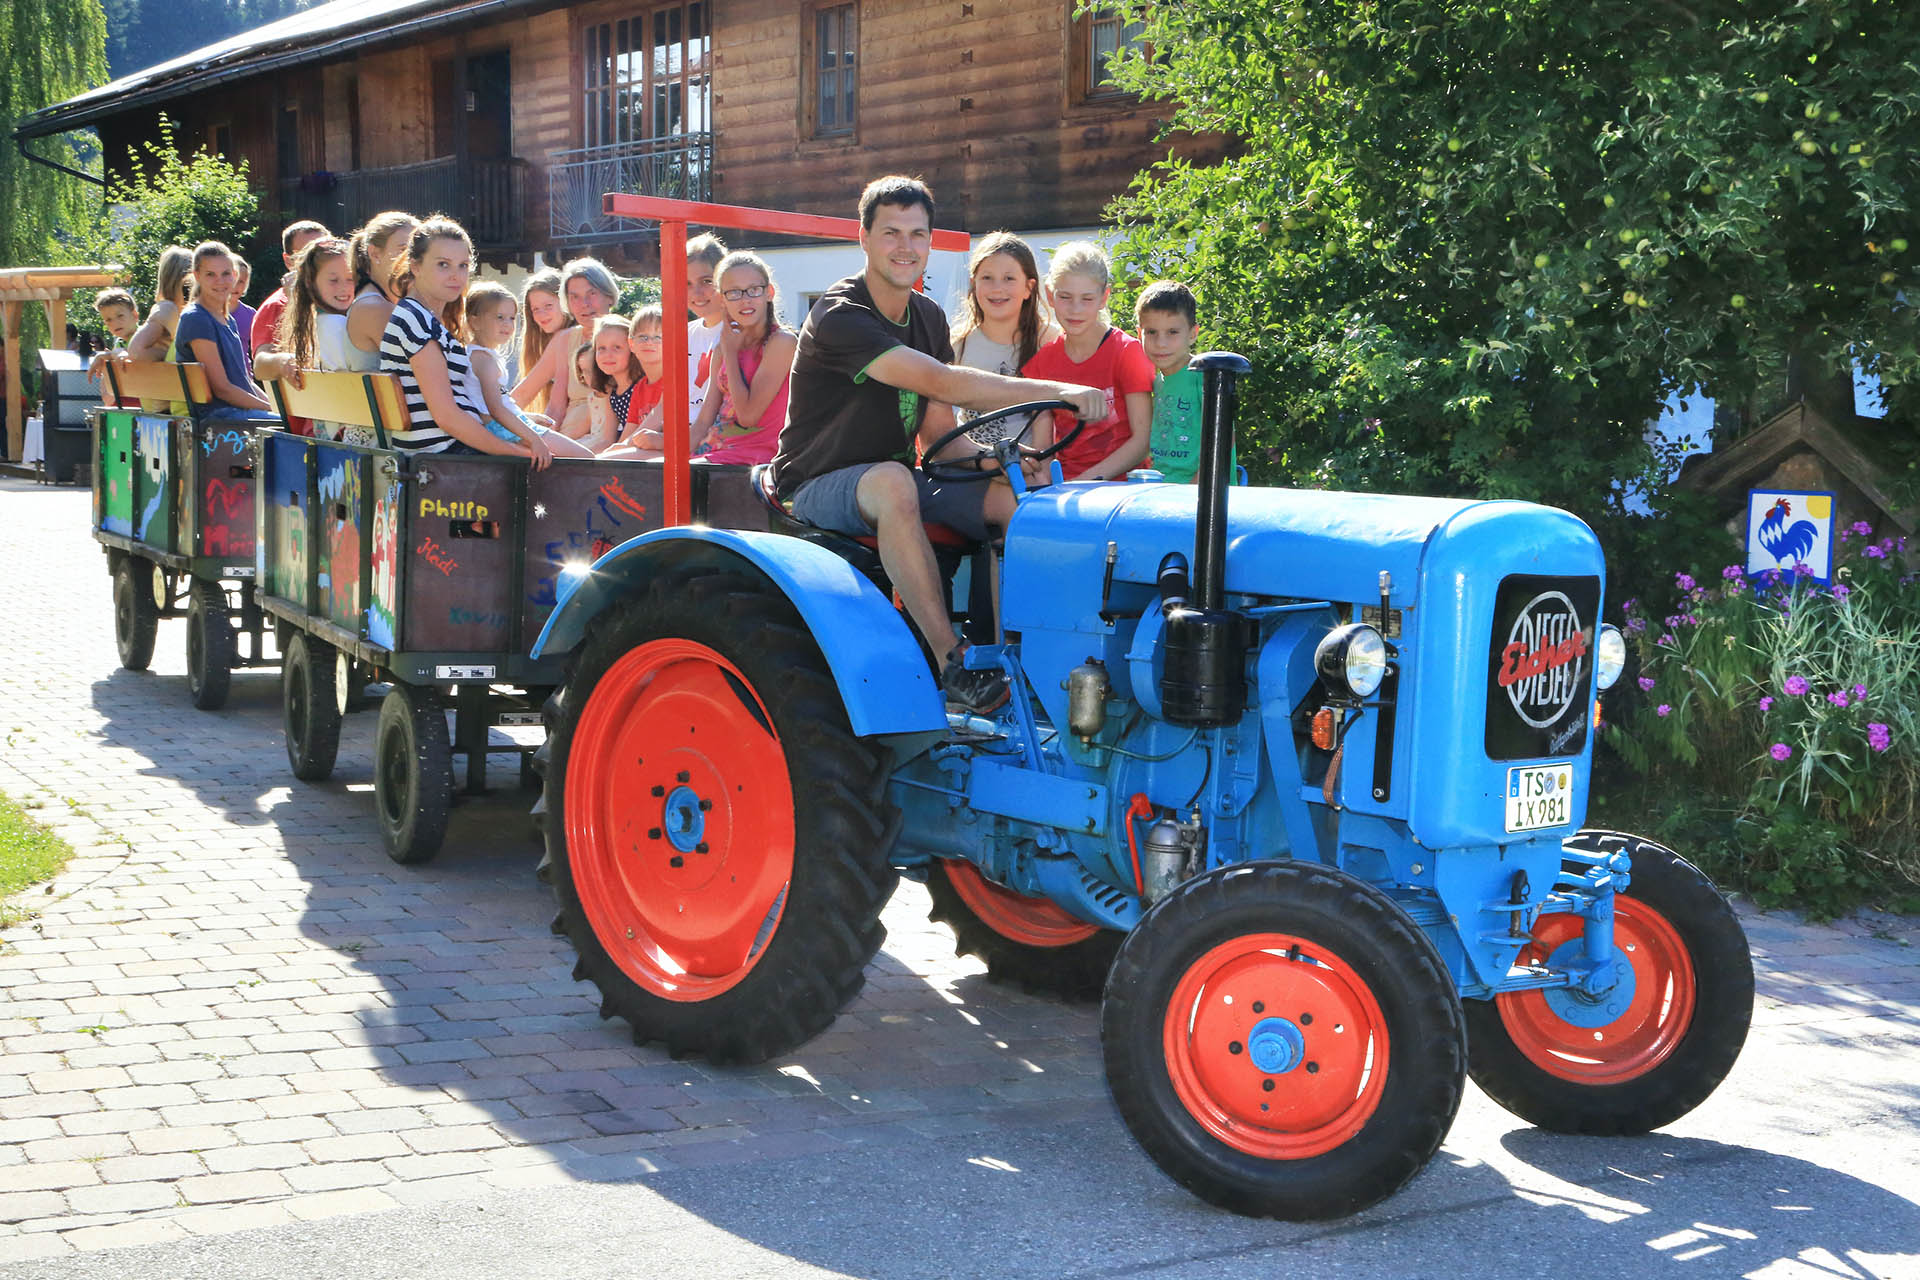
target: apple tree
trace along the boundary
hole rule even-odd
[[[1919,275],[1920,23],[1900,0],[1608,0],[1188,1],[1124,6],[1145,25],[1141,43],[1113,64],[1120,86],[1169,106],[1168,130],[1230,138],[1226,159],[1201,167],[1172,157],[1140,176],[1111,212],[1125,229],[1120,275],[1184,277],[1198,288],[1207,339],[1253,357],[1258,373],[1243,399],[1243,456],[1269,481],[1525,497],[1557,503],[1615,525],[1618,479],[1666,471],[1644,441],[1645,426],[1669,393],[1704,393],[1751,416],[1857,362],[1884,380],[1894,422],[1910,421],[1920,385]]]

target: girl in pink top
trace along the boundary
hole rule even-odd
[[[712,463],[750,464],[770,462],[777,451],[778,436],[785,421],[791,368],[798,340],[774,318],[776,290],[768,264],[750,251],[734,251],[721,260],[715,277],[728,314],[713,356],[719,395],[708,394],[690,436],[707,444],[701,460]]]

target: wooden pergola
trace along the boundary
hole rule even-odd
[[[49,328],[49,342],[64,347],[67,303],[75,289],[108,287],[119,283],[126,273],[121,266],[108,264],[89,266],[16,268],[0,270],[0,334],[4,334],[4,365],[6,377],[6,456],[17,460],[23,453],[25,423],[21,402],[23,305],[38,302],[45,307]]]

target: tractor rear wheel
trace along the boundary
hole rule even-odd
[[[1632,857],[1631,886],[1614,901],[1614,942],[1632,973],[1606,1000],[1587,999],[1565,990],[1519,992],[1466,1003],[1470,1074],[1483,1091],[1507,1110],[1541,1128],[1558,1132],[1603,1135],[1640,1134],[1664,1126],[1700,1105],[1726,1077],[1741,1051],[1751,1020],[1754,986],[1751,956],[1739,919],[1704,874],[1669,848],[1621,833],[1586,831],[1569,841],[1579,848],[1610,852],[1626,848]],[[1578,954],[1586,923],[1577,915],[1558,913],[1541,916],[1518,962],[1547,962],[1564,948]]]
[[[228,698],[236,644],[225,592],[217,582],[198,580],[192,584],[187,623],[187,666],[189,691],[194,707],[204,710],[217,710],[224,706]]]
[[[827,1027],[864,983],[864,969],[885,937],[878,917],[897,880],[888,858],[900,821],[886,797],[889,759],[853,736],[839,693],[819,649],[778,589],[742,575],[709,571],[663,576],[644,595],[612,608],[595,622],[557,707],[545,777],[545,836],[563,930],[580,955],[575,973],[600,989],[602,1015],[626,1018],[637,1042],[661,1040],[674,1055],[701,1054],[716,1062],[753,1063],[790,1050]]]
[[[114,572],[113,585],[116,643],[122,668],[134,671],[146,670],[150,664],[156,637],[159,606],[155,596],[156,578],[152,562],[137,556],[122,555]]]
[[[988,880],[970,863],[942,859],[928,874],[928,887],[932,900],[931,920],[949,925],[956,937],[956,954],[976,956],[986,962],[990,980],[1017,985],[1030,992],[1076,1000],[1098,999],[1124,934],[1086,923],[1045,899],[1025,897]]]
[[[1463,1093],[1465,1047],[1460,1005],[1451,976],[1429,938],[1383,893],[1350,875],[1318,864],[1263,862],[1221,868],[1189,880],[1155,905],[1123,942],[1108,983],[1101,1032],[1110,1088],[1129,1131],[1163,1171],[1202,1198],[1240,1214],[1313,1221],[1356,1213],[1394,1193],[1426,1166],[1447,1133]]]
[[[297,630],[288,642],[282,665],[283,721],[289,765],[295,777],[303,781],[323,781],[331,775],[337,755],[341,721],[338,699],[337,650],[330,644]]]

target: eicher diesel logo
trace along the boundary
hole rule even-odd
[[[1487,643],[1485,746],[1490,760],[1518,760],[1579,753],[1584,748],[1590,731],[1593,667],[1591,651],[1599,607],[1599,578],[1513,574],[1502,579],[1496,594]]]
[[[1574,603],[1558,590],[1539,593],[1523,607],[1513,623],[1501,653],[1496,682],[1504,690],[1514,710],[1527,725],[1543,729],[1555,724],[1584,692],[1588,637]]]

